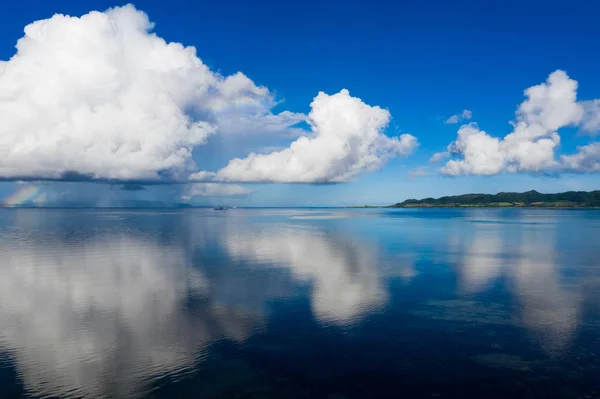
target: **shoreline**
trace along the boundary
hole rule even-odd
[[[579,206],[545,206],[539,205],[523,206],[515,205],[511,206],[491,205],[457,205],[453,206],[435,205],[429,206],[354,206],[342,207],[346,209],[470,209],[475,208],[482,209],[480,208],[489,209],[570,209],[593,210],[598,210],[600,207],[588,206],[583,205]]]

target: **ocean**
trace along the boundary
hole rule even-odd
[[[283,398],[365,399],[376,398],[600,398],[600,211],[532,209],[231,209],[224,211],[209,209],[0,209],[0,398],[26,397]]]

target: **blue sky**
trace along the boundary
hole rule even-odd
[[[452,177],[441,175],[428,159],[435,153],[443,152],[456,138],[460,124],[443,123],[452,115],[469,109],[477,126],[494,137],[502,138],[514,129],[508,122],[515,120],[515,111],[525,99],[523,90],[544,83],[553,71],[562,70],[578,82],[577,99],[590,100],[600,97],[600,55],[596,36],[596,22],[600,7],[597,2],[505,2],[494,4],[486,2],[357,2],[244,2],[240,1],[200,2],[175,0],[169,1],[133,1],[137,9],[146,13],[155,24],[153,32],[167,41],[195,47],[199,58],[212,70],[226,77],[241,71],[257,85],[267,87],[279,102],[272,112],[290,111],[306,115],[311,109],[309,105],[320,91],[332,95],[345,88],[366,104],[387,109],[392,116],[385,134],[389,137],[407,133],[417,137],[419,146],[411,155],[392,157],[375,170],[361,172],[347,182],[336,184],[245,183],[253,194],[229,199],[201,196],[195,203],[228,202],[254,206],[309,205],[387,204],[405,199],[474,192],[522,191],[533,189],[545,192],[599,189],[599,175],[592,173],[542,173],[524,170],[516,173],[504,169],[492,175],[473,173]],[[0,31],[0,60],[9,60],[15,53],[15,45],[27,24],[60,13],[78,16],[126,4],[112,1],[57,1],[50,2],[34,1],[2,4]],[[233,157],[243,158],[254,148],[285,147],[292,141],[284,138],[215,140],[210,136],[205,145],[194,152],[198,169],[213,171],[224,168]],[[582,134],[577,126],[567,123],[559,129],[560,143],[554,156],[576,153],[577,147],[595,142],[593,135]],[[101,193],[109,189],[103,184],[53,183],[63,191],[79,190],[83,185]],[[139,198],[164,197],[170,187],[154,187],[135,195]],[[0,183],[0,198],[20,189],[19,184]],[[429,175],[412,177],[409,172],[423,167]]]

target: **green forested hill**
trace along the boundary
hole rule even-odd
[[[427,207],[568,207],[572,208],[577,207],[600,207],[600,190],[588,192],[580,191],[571,191],[562,193],[550,194],[543,194],[533,190],[524,193],[502,192],[494,195],[490,194],[467,194],[455,196],[446,196],[435,199],[433,198],[425,198],[420,200],[410,199],[406,201],[390,206],[396,208]]]

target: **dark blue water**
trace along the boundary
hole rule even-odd
[[[137,211],[0,209],[0,397],[91,397],[304,398],[346,399],[363,398],[600,398],[600,211],[525,210],[227,210]]]

